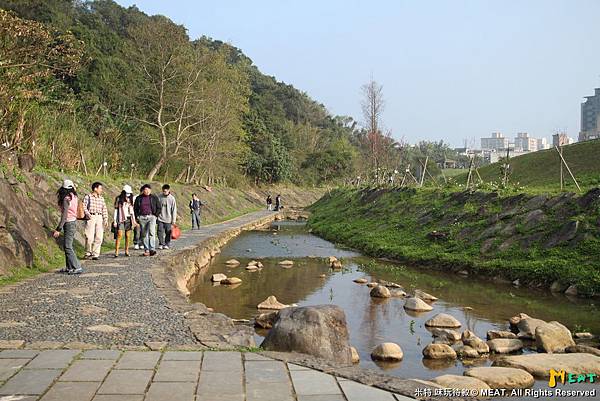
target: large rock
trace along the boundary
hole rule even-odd
[[[234,259],[230,259],[225,262],[225,264],[230,266],[231,267],[239,265],[241,263],[238,260]]]
[[[490,351],[495,353],[502,354],[514,352],[521,350],[523,348],[523,344],[521,340],[515,339],[507,339],[502,338],[498,339],[495,339],[487,341],[488,346]]]
[[[574,345],[567,347],[565,350],[566,353],[588,353],[600,357],[600,349],[595,348],[591,346],[581,345]]]
[[[453,348],[459,357],[464,358],[477,358],[481,355],[480,354],[477,350],[471,347],[466,345],[462,345],[462,343],[459,343],[458,346],[454,347]]]
[[[270,312],[262,313],[256,316],[255,319],[255,326],[266,329],[270,329],[274,323],[277,317],[279,312],[277,311],[272,311]]]
[[[503,367],[475,367],[464,372],[465,376],[476,378],[486,383],[490,387],[494,389],[504,389],[527,388],[531,387],[534,383],[534,377],[529,373],[527,371],[515,368]]]
[[[374,348],[371,354],[371,359],[378,361],[399,361],[403,359],[403,352],[401,348],[398,344],[388,342],[380,344]]]
[[[239,284],[243,281],[239,278],[237,277],[228,277],[220,282],[221,284],[228,285],[232,285]]]
[[[392,288],[390,289],[389,289],[391,297],[396,297],[403,298],[407,296],[407,294],[403,289],[399,288]]]
[[[490,350],[488,345],[485,341],[480,338],[476,336],[471,337],[466,339],[463,339],[463,343],[467,346],[468,346],[474,349],[480,354],[485,354],[489,353]]]
[[[433,307],[432,307],[420,298],[413,297],[411,298],[406,299],[404,306],[405,309],[418,312],[424,312],[433,310]]]
[[[425,322],[425,326],[428,327],[452,328],[457,328],[461,327],[461,323],[457,319],[450,315],[444,313],[440,313]]]
[[[453,343],[461,340],[461,334],[455,330],[449,329],[439,328],[435,328],[431,330],[431,332],[434,338],[444,338]]]
[[[291,260],[284,260],[279,262],[278,261],[278,265],[285,266],[283,267],[291,266],[295,263]]]
[[[290,307],[288,306],[290,305],[281,304],[283,303],[279,302],[275,296],[271,295],[265,300],[257,305],[258,310],[259,309],[279,310]]]
[[[535,335],[536,345],[538,349],[548,353],[564,352],[566,348],[575,344],[570,330],[560,323],[552,320],[551,322],[538,325],[535,331]]]
[[[352,357],[346,320],[344,312],[341,308],[335,305],[318,305],[305,307],[287,308],[280,311],[278,317],[261,345],[264,349],[272,351],[303,353],[322,358],[332,362],[343,364],[352,364]]]
[[[579,221],[576,220],[565,223],[559,230],[552,234],[545,244],[545,248],[549,248],[557,246],[567,242],[575,238],[579,228]]]
[[[531,317],[525,315],[525,317],[521,318],[516,325],[519,330],[518,337],[528,339],[535,339],[535,331],[538,326],[546,323],[545,321]]]
[[[490,387],[484,382],[478,379],[472,377],[453,375],[449,374],[445,375],[439,376],[431,380],[433,382],[440,385],[444,388],[462,390],[490,390]]]
[[[424,348],[422,352],[424,357],[430,359],[457,359],[457,354],[453,348],[446,344],[433,343],[428,345]]]
[[[387,298],[391,297],[391,295],[390,291],[387,287],[380,285],[377,286],[372,288],[373,289],[369,292],[371,297],[380,298]]]
[[[354,365],[355,364],[360,362],[360,357],[355,347],[350,347],[351,353],[351,361]]]
[[[513,367],[525,370],[537,378],[545,379],[549,378],[549,369],[561,370],[564,369],[566,372],[574,374],[587,374],[592,373],[600,375],[600,357],[590,354],[582,353],[560,354],[531,354],[512,356],[504,356],[497,359],[493,364],[494,366]]]
[[[578,294],[578,289],[576,285],[571,285],[564,291],[565,295],[573,296],[577,296]]]
[[[487,333],[487,339],[490,340],[499,338],[512,339],[516,339],[517,337],[515,333],[509,331],[493,330],[489,330]]]
[[[428,302],[434,302],[438,300],[438,298],[421,290],[417,289],[414,292],[414,296]]]

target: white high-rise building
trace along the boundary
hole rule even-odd
[[[499,151],[507,149],[509,146],[509,139],[505,138],[503,134],[498,132],[494,132],[491,137],[485,138],[481,138],[481,149],[485,151]]]

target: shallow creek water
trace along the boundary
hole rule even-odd
[[[600,333],[600,312],[593,300],[570,298],[545,291],[522,288],[441,272],[391,263],[363,256],[356,252],[342,248],[309,233],[304,224],[295,222],[276,222],[267,229],[245,232],[225,246],[199,279],[191,298],[233,318],[252,319],[258,312],[256,305],[273,294],[281,303],[299,305],[336,304],[345,310],[351,341],[360,354],[362,367],[380,370],[395,376],[428,379],[444,374],[461,374],[470,366],[490,366],[493,360],[486,358],[474,362],[426,360],[422,358],[422,349],[433,340],[431,334],[424,326],[425,321],[438,313],[445,312],[455,317],[463,324],[461,331],[468,328],[485,340],[487,330],[495,329],[508,330],[508,318],[521,312],[549,321],[558,320],[573,330],[590,330],[596,334]],[[433,305],[435,310],[425,313],[412,313],[404,310],[404,298],[375,299],[370,297],[368,287],[352,281],[362,276],[372,281],[381,279],[398,283],[409,293],[416,287],[440,298]],[[389,364],[374,363],[370,357],[371,350],[382,341],[399,343],[405,353],[401,363]],[[236,288],[211,284],[210,279],[213,272],[241,278],[244,282]],[[331,255],[342,259],[344,267],[342,271],[332,271],[323,259]],[[256,272],[248,272],[244,268],[249,260],[261,260],[265,268]],[[223,262],[236,257],[241,263],[239,267],[227,268]],[[276,264],[283,259],[293,259],[294,266],[286,269]],[[256,333],[257,344],[261,344],[264,332]]]

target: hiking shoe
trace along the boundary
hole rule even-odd
[[[99,260],[99,257],[98,256],[94,256],[90,258],[92,259],[90,260],[96,260],[94,261]]]
[[[139,250],[140,248],[141,247],[137,244],[135,244],[134,247],[135,250]]]
[[[152,254],[148,251],[146,251],[141,255],[144,256],[149,256]]]
[[[160,250],[164,249],[163,248],[163,245],[159,245],[158,248]]]
[[[164,245],[163,248],[165,250],[167,250],[171,248],[167,245]]]
[[[84,272],[83,268],[77,268],[79,269],[71,270],[67,273],[70,275],[78,275]]]
[[[153,256],[156,255],[157,252],[155,250],[151,250],[149,253],[149,256]]]
[[[61,269],[56,271],[58,273],[65,274],[63,273],[68,273],[69,271],[70,270],[65,267]]]

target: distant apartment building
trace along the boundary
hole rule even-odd
[[[554,147],[558,147],[571,144],[575,142],[575,140],[574,139],[569,137],[566,133],[556,133],[558,134],[554,134],[552,138],[553,140],[552,146]],[[581,134],[580,137],[581,139]]]
[[[543,150],[550,149],[550,146],[548,142],[547,138],[539,138],[537,144],[538,151],[539,150]]]
[[[579,141],[585,141],[595,139],[600,139],[600,88],[595,88],[595,92],[593,96],[586,96],[586,101],[581,104],[581,130],[579,134]]]
[[[538,150],[538,139],[530,137],[528,133],[524,132],[520,132],[522,133],[517,133],[517,137],[515,137],[514,146],[515,151],[526,152],[534,152]]]
[[[491,137],[481,138],[481,150],[486,151],[499,151],[507,149],[509,146],[509,139],[505,138],[503,134],[498,132],[491,133]]]

